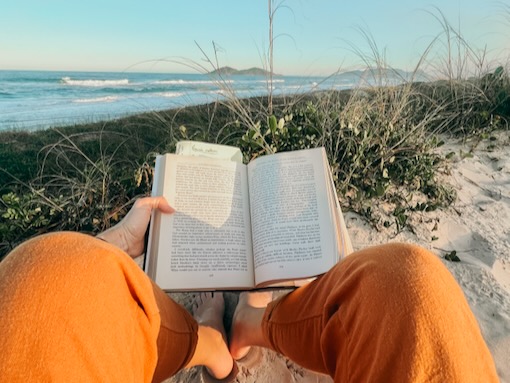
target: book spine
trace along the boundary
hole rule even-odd
[[[160,213],[153,209],[150,222],[148,241],[146,248],[146,252],[144,260],[143,269],[151,278],[155,278],[154,274],[156,269],[157,259],[154,255],[157,254],[160,239],[159,236],[159,230],[155,229],[160,226]],[[166,162],[166,156],[160,155],[156,158],[151,196],[162,196],[164,191],[164,181]]]

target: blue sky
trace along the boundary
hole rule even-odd
[[[182,62],[203,62],[203,56],[196,44],[211,56],[214,52],[212,42],[219,46],[218,59],[221,66],[228,65],[239,69],[263,65],[263,59],[268,47],[268,0],[145,0],[89,0],[85,1],[59,0],[13,0],[0,3],[0,69],[32,69],[53,70],[194,72]],[[454,27],[458,28],[472,47],[478,50],[487,47],[488,59],[507,63],[510,49],[510,1],[496,2],[484,0],[445,0],[434,2],[415,0],[393,0],[385,2],[378,0],[286,0],[275,14],[274,33],[277,38],[274,45],[274,69],[277,74],[296,75],[330,74],[338,69],[349,70],[363,66],[359,54],[352,53],[353,47],[364,53],[370,53],[370,45],[361,31],[372,35],[380,53],[384,52],[388,64],[395,68],[412,69],[430,42],[442,32],[441,24],[429,13],[437,14],[436,5]],[[441,51],[441,43],[435,46]]]

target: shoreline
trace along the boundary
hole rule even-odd
[[[36,71],[16,71],[0,70],[0,95],[4,107],[0,116],[0,130],[29,130],[93,122],[97,122],[150,111],[163,111],[170,108],[180,108],[223,100],[225,95],[234,92],[237,98],[259,97],[267,94],[270,79],[262,72],[251,69],[250,71],[207,73],[196,72],[192,73],[122,72]],[[306,76],[276,75],[272,79],[272,87],[275,96],[290,96],[295,93],[305,93],[317,90],[340,90],[385,83],[390,86],[412,78],[410,73],[398,70],[385,72],[378,81],[371,72],[359,70],[333,74],[329,76],[310,75]]]

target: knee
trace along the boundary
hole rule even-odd
[[[375,246],[376,253],[379,253],[381,263],[388,263],[388,266],[395,268],[403,265],[413,267],[435,267],[442,264],[436,255],[424,248],[414,244],[402,243],[390,243],[376,247]]]
[[[404,274],[411,274],[418,273],[424,270],[430,270],[443,269],[444,266],[437,256],[428,250],[417,245],[404,243],[391,243],[387,244],[371,247],[353,254],[358,257],[357,262],[372,268],[374,273],[388,273],[393,275]]]
[[[130,257],[119,249],[105,242],[84,234],[63,232],[45,235],[29,240],[12,251],[0,264],[0,306],[17,308],[21,304],[36,313],[43,306],[47,313],[52,313],[66,307],[66,311],[80,309],[91,311],[99,304],[105,307],[116,307],[127,302],[136,301],[135,307],[149,307],[152,313],[155,302],[151,281]]]
[[[74,232],[55,232],[41,235],[28,240],[18,246],[9,253],[5,259],[10,262],[23,263],[29,263],[36,262],[40,263],[53,262],[60,260],[67,259],[76,260],[85,256],[89,257],[93,255],[95,249],[100,250],[102,241],[91,236]]]
[[[450,274],[437,255],[422,247],[412,244],[397,243],[399,244],[388,244],[384,250],[384,254],[387,259],[382,261],[389,264],[385,267],[393,271],[391,272],[402,274],[402,276],[423,276],[432,275],[436,273],[441,273],[445,272]]]
[[[371,250],[366,261],[369,265],[369,271],[372,275],[370,284],[373,290],[378,289],[385,295],[396,296],[395,301],[399,302],[419,300],[425,296],[434,295],[440,291],[452,290],[456,284],[454,278],[441,261],[438,256],[424,248],[410,244],[396,243],[376,247]]]
[[[23,284],[25,290],[33,284],[32,288],[41,283],[53,284],[61,280],[69,281],[71,279],[86,279],[88,275],[93,280],[94,275],[98,275],[100,270],[111,269],[117,263],[114,258],[123,252],[106,243],[88,235],[70,232],[59,232],[39,236],[24,242],[12,251],[0,264],[0,283]]]
[[[376,296],[408,296],[411,292],[420,294],[427,290],[434,290],[447,283],[452,283],[453,277],[436,255],[425,249],[416,245],[400,243],[391,243],[372,247],[356,252],[346,258],[344,265],[340,264],[338,270],[343,275],[337,276],[339,281],[346,278],[352,281],[354,289],[360,288],[369,295]]]

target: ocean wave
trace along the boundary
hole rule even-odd
[[[129,85],[129,79],[109,80],[99,80],[95,79],[81,80],[74,80],[69,77],[61,77],[61,82],[67,85],[75,86],[94,87],[116,86]]]
[[[183,96],[183,93],[179,92],[159,92],[161,93],[156,93],[155,95],[160,97],[169,98],[173,98]]]
[[[176,80],[159,80],[154,82],[155,84],[166,85],[216,85],[224,83],[232,83],[235,81],[231,80],[220,80],[222,81],[214,80],[187,80],[180,79]]]
[[[331,87],[333,88],[340,89],[350,89],[354,88],[359,84],[357,83],[350,82],[346,82],[342,84],[335,84]]]
[[[222,89],[218,89],[218,90],[211,91],[210,94],[214,94],[225,95],[229,93],[227,92],[226,91]]]
[[[117,101],[120,98],[116,96],[105,96],[101,97],[92,98],[84,99],[78,99],[72,101],[75,103],[105,103]]]
[[[246,82],[266,83],[269,83],[269,79],[265,79],[261,80],[252,80],[254,81],[247,80]],[[272,83],[283,83],[286,81],[283,79],[274,79],[273,78]]]
[[[303,89],[316,88],[313,85],[309,86],[301,85],[288,85],[281,89],[282,90],[298,90]]]

